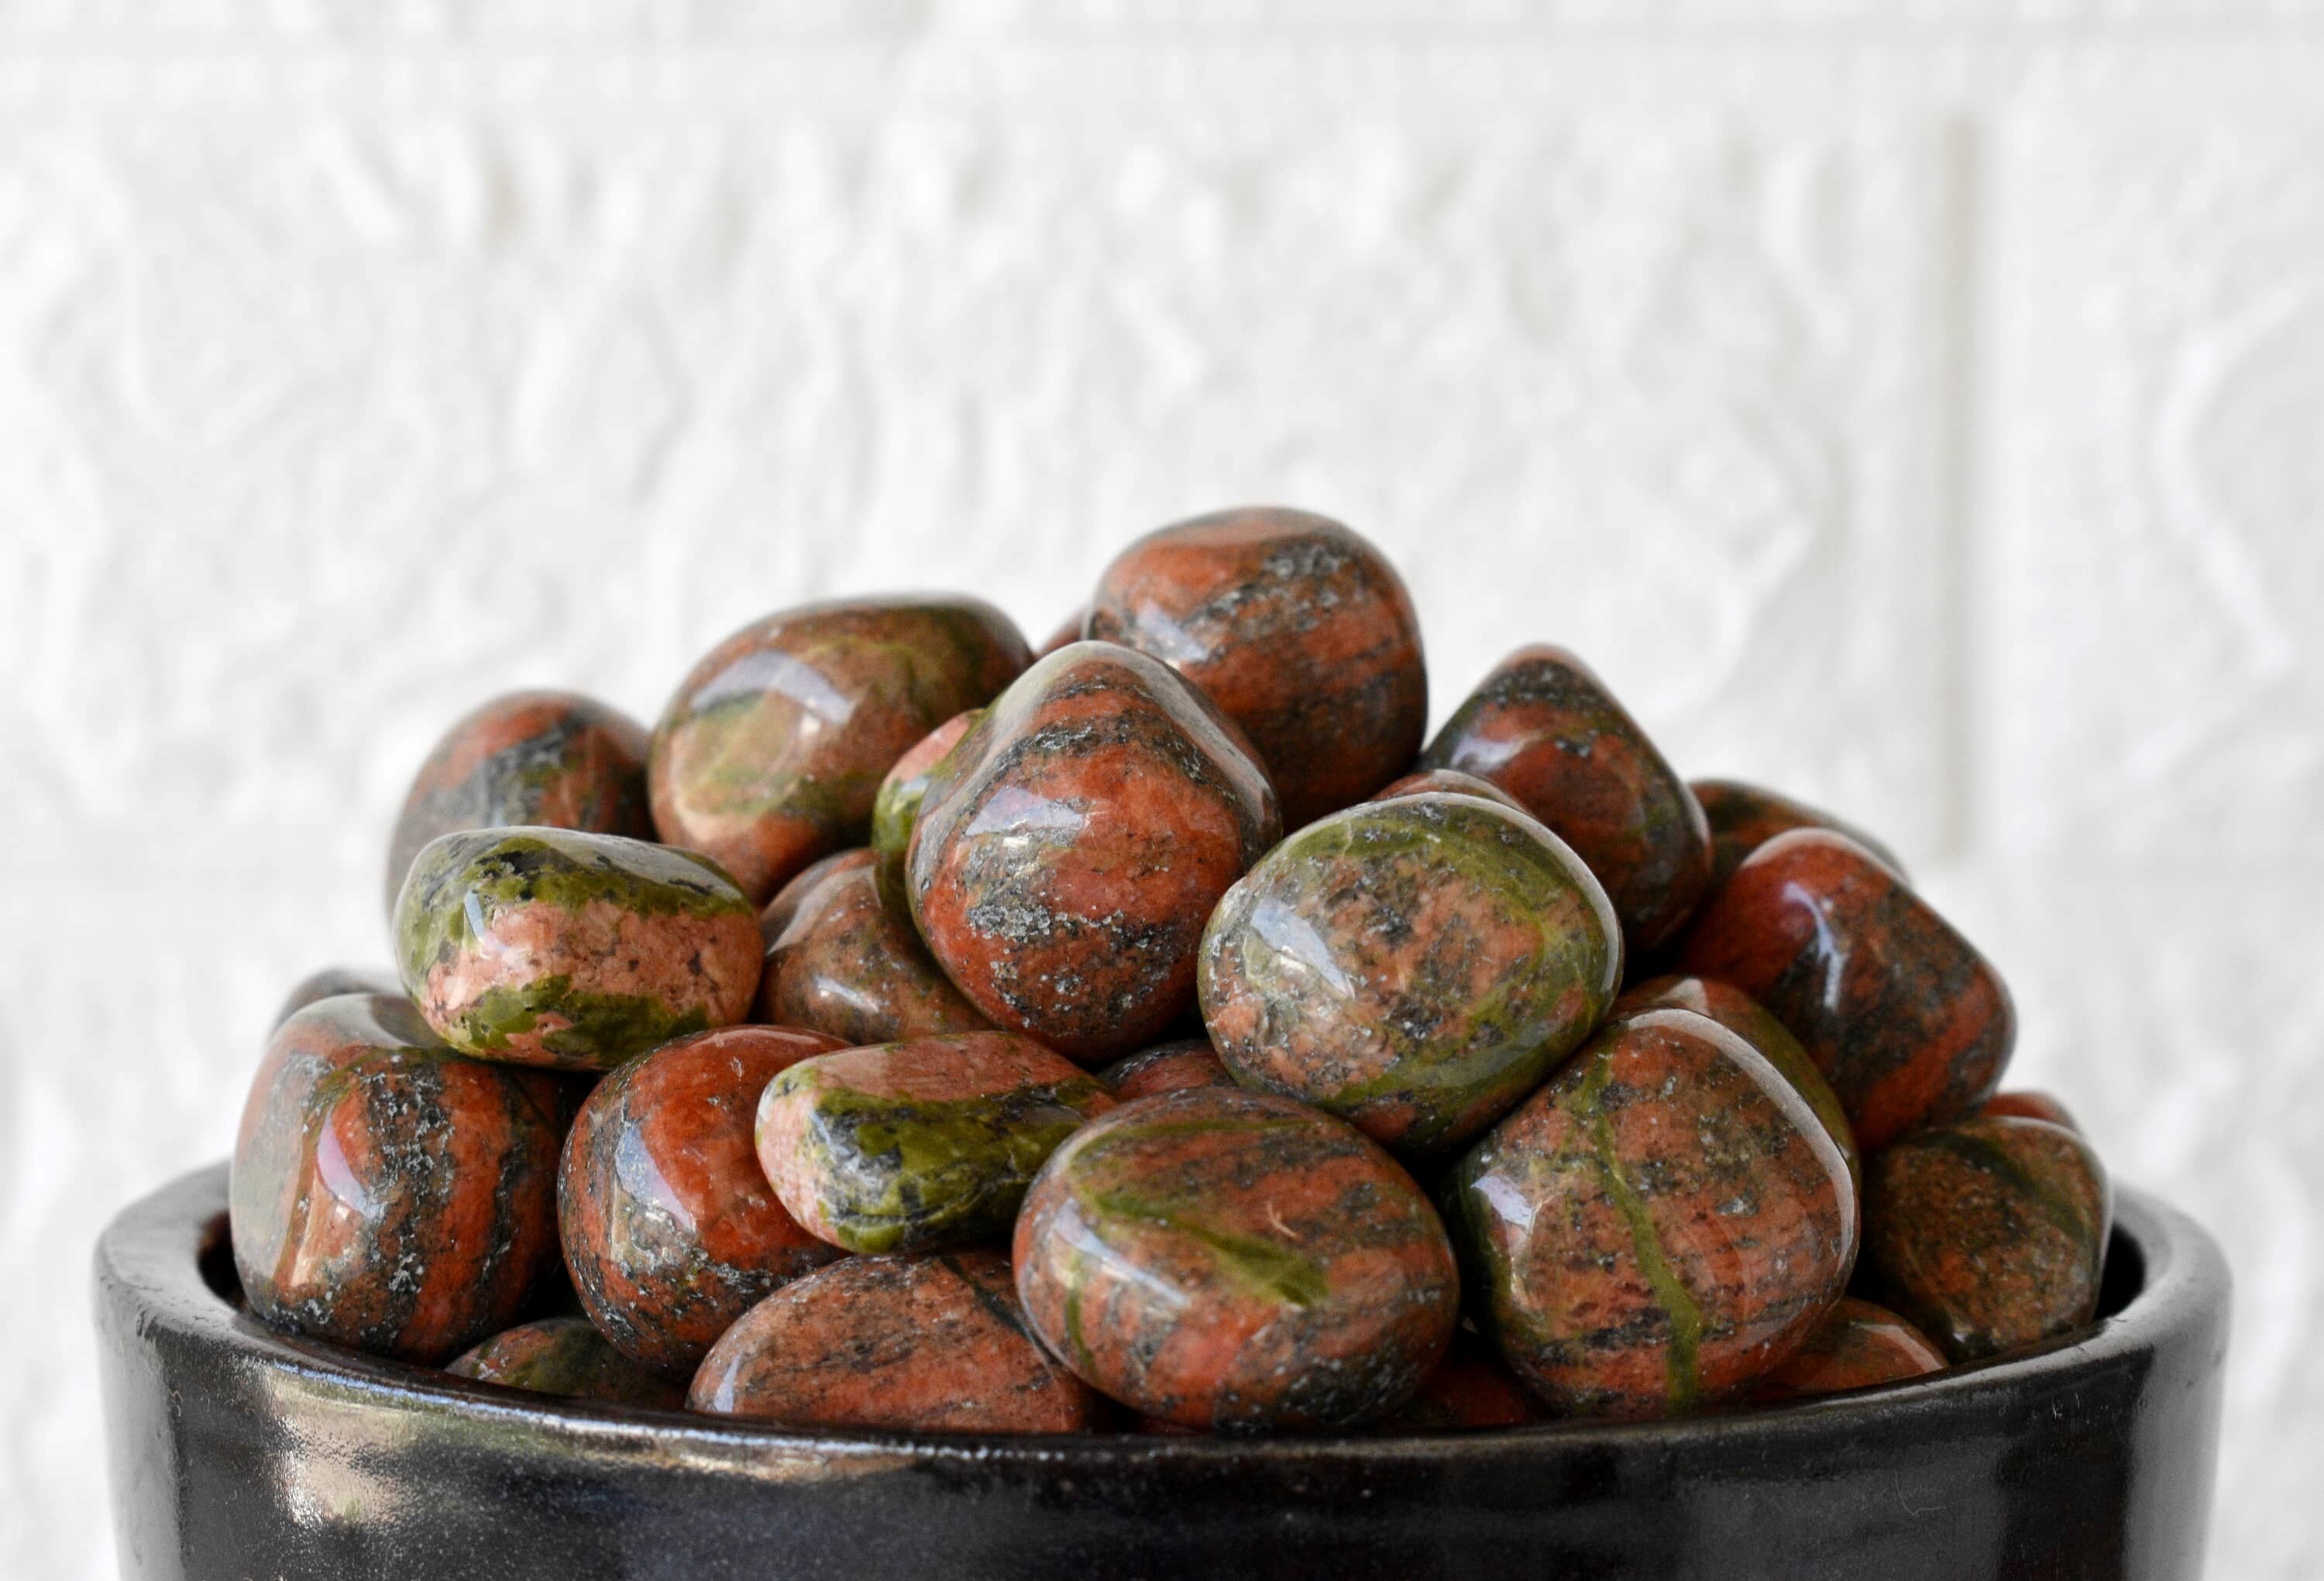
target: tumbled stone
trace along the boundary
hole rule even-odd
[[[583,1108],[564,1150],[559,1192],[559,1225],[565,1260],[586,1312],[620,1352],[668,1375],[687,1377],[729,1324],[777,1288],[836,1258],[836,1251],[801,1227],[777,1199],[758,1163],[753,1133],[759,1099],[767,1084],[790,1065],[844,1046],[838,1040],[799,1028],[746,1025],[708,1031],[667,1043],[605,1077]]]
[[[1104,1407],[1097,1396],[1044,1354],[1027,1331],[1006,1257],[986,1247],[929,1255],[849,1258],[779,1290],[744,1316],[714,1347],[693,1382],[688,1402],[694,1411],[752,1418],[795,1429],[850,1428],[996,1433],[1079,1432],[1094,1427]]]
[[[1412,1399],[1378,1424],[1381,1432],[1394,1434],[1464,1432],[1525,1425],[1548,1420],[1548,1412],[1489,1346],[1460,1330],[1443,1362],[1428,1374]]]
[[[788,927],[803,898],[816,892],[827,878],[844,869],[864,865],[870,860],[868,848],[858,847],[829,854],[809,864],[784,884],[760,911],[760,931],[762,942],[770,948]]]
[[[1864,1226],[1866,1276],[1869,1289],[1914,1324],[1956,1361],[1969,1361],[2016,1349],[2082,1328],[2095,1317],[2111,1218],[2111,1185],[2095,1152],[2075,1133],[2038,1119],[1979,1117],[1922,1129],[1902,1138],[1869,1163]]]
[[[860,849],[822,869],[818,880],[798,896],[783,929],[769,942],[753,1015],[761,1021],[825,1031],[849,1045],[872,1044],[936,1034],[989,1029],[990,1024],[946,978],[928,952],[908,917],[882,902],[870,851]]]
[[[234,1256],[249,1310],[266,1322],[383,1356],[434,1365],[512,1321],[555,1251],[557,1116],[550,1085],[539,1074],[464,1058],[441,1044],[407,999],[367,995],[327,998],[296,1012],[271,1037],[241,1117],[229,1183]]]
[[[1853,1297],[1843,1297],[1822,1319],[1790,1358],[1755,1383],[1749,1398],[1756,1403],[1771,1403],[1909,1380],[1942,1370],[1946,1364],[1943,1355],[1904,1319],[1882,1306]]]
[[[1595,1025],[1611,1003],[1621,974],[1619,929],[1605,893],[1577,856],[1531,816],[1477,797],[1429,794],[1351,807],[1290,835],[1226,893],[1204,933],[1197,978],[1205,1021],[1220,1056],[1242,1083],[1284,1093],[1347,1118],[1379,1141],[1412,1154],[1444,1149],[1474,1137],[1526,1096]]]
[[[953,716],[900,758],[882,781],[875,799],[869,845],[877,863],[878,892],[883,901],[900,912],[908,912],[908,898],[905,888],[904,866],[909,842],[934,769],[983,713],[981,708]]]
[[[892,597],[815,604],[766,617],[729,637],[694,667],[669,703],[652,736],[648,773],[654,822],[664,841],[707,852],[731,872],[755,903],[762,904],[792,875],[822,854],[866,843],[877,788],[895,760],[951,716],[986,703],[1024,670],[1031,655],[1009,617],[982,601],[962,597]]]
[[[1378,803],[1406,796],[1435,793],[1471,795],[1497,803],[1531,816],[1529,810],[1512,795],[1486,779],[1453,769],[1435,768],[1417,770],[1390,783],[1368,799]]]
[[[280,1026],[300,1009],[324,999],[351,994],[401,996],[402,989],[393,972],[336,966],[320,969],[293,986],[279,1007],[270,1025],[270,1031]]]
[[[509,826],[544,826],[650,840],[655,835],[646,792],[647,731],[629,716],[584,695],[555,691],[525,691],[493,698],[456,722],[432,749],[412,782],[392,832],[386,873],[385,905],[392,915],[404,879],[420,850],[444,833]]]
[[[1904,866],[1886,845],[1837,817],[1777,792],[1739,781],[1714,778],[1692,780],[1689,786],[1704,813],[1712,839],[1712,870],[1709,888],[1718,889],[1751,852],[1777,835],[1800,828],[1823,828],[1846,835],[1903,878]]]
[[[2044,1121],[2080,1134],[2081,1127],[2063,1104],[2050,1093],[2028,1089],[1996,1093],[1978,1111],[1981,1117],[1989,1118],[2014,1117]]]
[[[642,841],[544,828],[460,832],[438,838],[417,858],[397,910],[394,931],[403,984],[439,1036],[464,1053],[522,1063],[605,1070],[676,1036],[741,1020],[751,1006],[761,967],[761,947],[754,907],[706,856]]]
[[[1727,983],[1699,977],[1665,976],[1646,980],[1623,991],[1611,1014],[1618,1016],[1661,1008],[1683,1009],[1700,1014],[1738,1034],[1799,1091],[1842,1153],[1861,1202],[1861,1158],[1846,1111],[1833,1088],[1790,1031],[1750,996]]]
[[[1857,1249],[1855,1194],[1840,1150],[1797,1092],[1737,1034],[1692,1011],[1657,1008],[1610,1022],[1545,1085],[1464,1156],[1448,1181],[1447,1200],[1481,1308],[1472,1315],[1491,1327],[1502,1355],[1540,1397],[1562,1413],[1634,1417],[1675,1415],[1738,1393],[1794,1352],[1845,1287]]]
[[[1233,1077],[1206,1037],[1169,1041],[1128,1056],[1097,1073],[1120,1103],[1159,1093],[1195,1087],[1235,1085]]]
[[[1035,658],[1044,657],[1074,642],[1084,639],[1084,630],[1087,617],[1087,610],[1086,606],[1076,610],[1057,627],[1035,652]]]
[[[760,1165],[786,1209],[808,1232],[848,1251],[871,1254],[927,1251],[1006,1234],[1032,1179],[1053,1150],[1088,1118],[1115,1106],[1098,1079],[1029,1040],[1004,1033],[985,1032],[911,1040],[832,1053],[789,1067],[767,1085],[756,1115]]]
[[[546,1394],[677,1411],[685,1405],[686,1384],[662,1376],[632,1360],[612,1347],[585,1317],[556,1317],[521,1325],[491,1337],[449,1363],[445,1370],[453,1375]]]
[[[934,771],[907,861],[911,913],[943,970],[987,1018],[1085,1063],[1115,1058],[1158,1040],[1193,1003],[1195,952],[1204,924],[1222,893],[1281,833],[1268,781],[1213,706],[1172,671],[1146,656],[1109,643],[1075,643],[1036,665],[1003,694]]]
[[[1755,850],[1707,905],[1679,954],[1681,970],[1729,982],[1754,997],[1792,1031],[1839,1095],[1862,1152],[1868,1157],[1914,1126],[1957,1118],[1974,1112],[1994,1090],[2015,1043],[2015,1012],[2002,979],[1969,942],[1874,856],[1830,830],[1801,830],[1777,836]]]
[[[1460,1284],[1444,1230],[1417,1185],[1385,1152],[1346,1123],[1274,1094],[1213,1087],[1167,1092],[1124,1105],[1075,1133],[1052,1157],[1025,1201],[1013,1242],[1019,1289],[1033,1328],[1051,1351],[1093,1386],[1139,1411],[1187,1427],[1232,1433],[1349,1426],[1388,1415],[1409,1399],[1443,1356],[1455,1324]]]
[[[1130,646],[1164,661],[1195,685],[1245,731],[1276,786],[1286,829],[1362,800],[1409,766],[1422,740],[1427,712],[1427,683],[1416,611],[1400,577],[1370,541],[1329,518],[1282,508],[1246,508],[1194,518],[1149,533],[1119,555],[1102,575],[1083,630],[1085,637]]]
[[[1576,656],[1560,648],[1537,644],[1513,652],[1460,706],[1422,755],[1421,767],[1469,772],[1502,787],[1572,846],[1604,886],[1621,920],[1628,953],[1643,960],[1676,934],[1706,890],[1711,861],[1709,828],[1692,792],[1600,680]]]

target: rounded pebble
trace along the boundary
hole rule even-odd
[[[2001,1354],[2081,1329],[2095,1319],[2111,1220],[2111,1190],[2104,1167],[2085,1141],[2069,1130],[2037,1119],[1973,1118],[1909,1134],[1872,1161],[1868,1175],[1864,1232],[1868,1286],[1960,1362]]]
[[[650,741],[649,777],[653,820],[664,841],[709,853],[761,905],[799,869],[822,854],[866,843],[878,786],[897,759],[952,715],[985,703],[1018,676],[1031,659],[1023,638],[1007,616],[982,600],[962,597],[892,597],[815,604],[770,615],[734,633],[696,665],[667,706]]]
[[[996,1433],[1070,1433],[1093,1429],[1104,1409],[1098,1396],[1047,1356],[1028,1334],[1004,1256],[982,1247],[926,1256],[850,1258],[780,1290],[747,1313],[715,1346],[694,1379],[687,1403],[694,1411],[752,1418],[799,1429],[842,1428]]]
[[[1476,797],[1430,794],[1354,806],[1293,833],[1227,893],[1204,932],[1197,979],[1206,1025],[1220,1056],[1242,1083],[1290,1095],[1348,1119],[1381,1143],[1415,1154],[1452,1147],[1478,1135],[1531,1091],[1606,1014],[1621,976],[1619,930],[1606,894],[1574,853],[1530,816]]]
[[[393,972],[337,966],[321,969],[302,979],[288,992],[270,1024],[270,1031],[279,1027],[297,1012],[320,1000],[351,994],[400,997],[403,991]]]
[[[1518,812],[1532,815],[1525,804],[1499,786],[1477,776],[1446,768],[1419,769],[1388,784],[1368,800],[1380,802],[1408,796],[1436,793],[1471,795],[1499,804]]]
[[[755,1018],[777,1025],[804,1026],[830,1034],[852,1047],[917,1037],[989,1029],[991,1024],[955,988],[934,961],[908,917],[883,901],[870,852],[860,849],[808,870],[816,877],[792,896],[784,925],[769,942],[754,1010]]]
[[[599,1402],[678,1410],[685,1404],[686,1386],[645,1368],[613,1348],[585,1317],[559,1317],[540,1320],[503,1331],[456,1358],[444,1369],[453,1375],[531,1392]]]
[[[836,1251],[801,1227],[778,1200],[759,1164],[754,1142],[756,1107],[767,1084],[797,1062],[844,1046],[836,1039],[802,1029],[747,1025],[709,1031],[668,1043],[606,1077],[584,1107],[565,1144],[559,1186],[559,1226],[566,1263],[585,1310],[616,1348],[643,1365],[672,1376],[687,1376],[726,1327],[776,1288],[836,1258]]]
[[[1622,922],[1628,954],[1643,961],[1678,933],[1707,889],[1711,860],[1709,826],[1691,791],[1597,676],[1572,653],[1538,644],[1515,651],[1462,703],[1423,754],[1421,767],[1472,773],[1503,788],[1572,846],[1604,886]]]
[[[412,782],[391,836],[384,900],[391,915],[412,860],[430,841],[450,832],[511,826],[544,826],[650,840],[655,834],[646,792],[647,731],[629,716],[584,695],[555,691],[525,691],[493,698],[457,721],[431,750]]]
[[[555,1252],[556,1095],[538,1074],[462,1058],[438,1043],[410,1003],[398,997],[361,995],[324,999],[294,1014],[272,1036],[241,1117],[229,1184],[234,1257],[249,1310],[264,1321],[376,1354],[433,1365],[513,1321]]]
[[[909,909],[904,878],[905,859],[933,771],[984,712],[982,708],[955,714],[900,758],[881,783],[875,799],[869,845],[877,864],[878,891],[882,899],[900,912]]]
[[[1003,694],[934,771],[907,859],[911,914],[943,970],[990,1021],[1086,1063],[1111,1060],[1158,1040],[1193,1003],[1195,947],[1218,898],[1281,834],[1273,791],[1225,720],[1177,675],[1147,656],[1109,644],[1084,641],[1041,660]]]
[[[1989,1118],[2014,1117],[2045,1121],[2080,1135],[2081,1127],[2062,1103],[2051,1094],[2037,1090],[2027,1089],[1997,1093],[1984,1104],[1978,1112],[1981,1117]]]
[[[1754,1383],[1750,1397],[1754,1403],[1771,1403],[1904,1381],[1941,1371],[1947,1364],[1941,1352],[1902,1318],[1880,1305],[1846,1296],[1827,1313],[1792,1357]]]
[[[827,1054],[790,1066],[767,1085],[758,1109],[756,1132],[759,1163],[783,1204],[806,1230],[847,1251],[870,1254],[926,1251],[1007,1234],[1030,1181],[1053,1150],[1088,1118],[1113,1108],[1114,1100],[1093,1076],[1029,1040],[1008,1034],[986,1032],[910,1040]]]
[[[1120,1102],[1188,1088],[1235,1085],[1234,1079],[1206,1037],[1168,1041],[1120,1060],[1099,1072],[1099,1078]]]
[[[430,843],[416,859],[397,908],[394,931],[403,984],[438,1035],[461,1052],[512,1062],[605,1070],[678,1035],[740,1021],[752,1005],[763,954],[755,910],[726,875],[699,854],[613,836],[530,828],[454,833]]]
[[[1427,712],[1427,682],[1416,614],[1399,575],[1373,545],[1336,520],[1296,510],[1260,507],[1217,512],[1157,529],[1124,549],[1102,574],[1089,609],[1084,635],[1135,648],[1166,662],[1197,686],[1244,731],[1276,784],[1286,827],[1294,828],[1362,799],[1409,766],[1422,741]]]
[[[1738,1393],[1794,1352],[1844,1289],[1857,1252],[1857,1203],[1842,1155],[1803,1098],[1737,1034],[1691,1011],[1663,1008],[1611,1022],[1545,1086],[1463,1157],[1448,1184],[1455,1230],[1464,1237],[1471,1278],[1504,1358],[1560,1413],[1628,1417],[1677,1415]]]
[[[1705,907],[1679,954],[1682,971],[1729,982],[1756,999],[1793,1032],[1839,1095],[1861,1150],[1869,1156],[1914,1126],[1963,1117],[1981,1106],[2001,1077],[2015,1042],[2015,1013],[2006,986],[1988,962],[1890,869],[1851,841],[1828,830],[1798,830],[1776,837],[1755,850]]]
[[[1688,782],[1711,829],[1713,848],[1711,891],[1721,887],[1750,852],[1779,834],[1803,828],[1821,828],[1848,836],[1903,878],[1904,869],[1888,847],[1839,818],[1779,793],[1743,782],[1725,779],[1700,779]]]
[[[1430,1374],[1410,1401],[1378,1425],[1384,1434],[1414,1434],[1466,1432],[1526,1425],[1549,1420],[1549,1413],[1488,1345],[1461,1330],[1443,1361]]]
[[[1093,1386],[1140,1412],[1184,1426],[1229,1433],[1344,1427],[1387,1416],[1408,1400],[1444,1355],[1456,1317],[1460,1288],[1448,1239],[1422,1191],[1387,1154],[1347,1124],[1274,1094],[1204,1087],[1139,1098],[1090,1124],[1059,1147],[1028,1194],[1014,1236],[1018,1287],[1032,1326],[1050,1350]]]

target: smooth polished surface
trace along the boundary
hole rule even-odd
[[[281,1337],[239,1313],[223,1253],[224,1168],[187,1175],[122,1213],[98,1245],[95,1290],[118,1543],[129,1581],[328,1574],[339,1581],[456,1572],[484,1581],[752,1576],[837,1581],[1084,1581],[1101,1558],[1113,1576],[1403,1580],[1528,1571],[1624,1581],[2190,1581],[2199,1573],[2217,1437],[2229,1279],[2216,1244],[2190,1219],[2149,1197],[2125,1191],[2099,1325],[2034,1353],[1914,1383],[1784,1408],[1667,1423],[1554,1425],[1488,1435],[1228,1441],[1123,1435],[1071,1441],[892,1434],[798,1434],[650,1411],[540,1402]]]

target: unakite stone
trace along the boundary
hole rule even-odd
[[[973,598],[907,595],[814,604],[770,615],[736,632],[703,658],[680,685],[655,729],[648,768],[653,817],[663,840],[715,858],[761,905],[797,871],[823,854],[867,843],[877,790],[893,763],[945,720],[990,701],[1022,672],[1031,657],[1022,635],[1003,612]]]
[[[1364,798],[1407,768],[1421,744],[1427,713],[1427,681],[1416,610],[1400,577],[1374,545],[1340,522],[1303,510],[1259,506],[1213,513],[1159,529],[1131,544],[1104,570],[1089,608],[1083,635],[1138,648],[1171,666],[1214,702],[1244,731],[1276,786],[1286,826],[1292,829]]]
[[[1345,1122],[1275,1094],[1211,1086],[1163,1093],[1123,1105],[1074,1134],[1052,1157],[1026,1200],[1013,1240],[1018,1286],[1028,1319],[1047,1348],[1093,1386],[1142,1413],[1186,1428],[1239,1434],[1351,1426],[1384,1418],[1409,1400],[1443,1356],[1456,1321],[1460,1282],[1444,1230],[1417,1184],[1386,1152]]]
[[[711,1030],[665,1044],[604,1078],[583,1108],[564,1150],[558,1200],[564,1257],[583,1308],[613,1345],[641,1364],[672,1377],[687,1377],[726,1327],[776,1288],[835,1259],[838,1252],[801,1227],[779,1201],[758,1163],[753,1133],[759,1099],[769,1081],[797,1062],[844,1047],[836,1039],[798,1028],[745,1025]]]
[[[1091,1117],[1112,1108],[1114,1101],[1096,1078],[1027,1038],[990,1032],[924,1038],[825,1054],[788,1067],[768,1084],[757,1112],[757,1149],[761,1165],[786,1209],[808,1231],[847,1251],[870,1254],[927,1251],[1003,1234],[1012,1223],[1028,1185],[1052,1151]]]
[[[2012,1052],[2016,1023],[2007,989],[1990,963],[1888,867],[1844,835],[1803,828],[1777,836],[1756,850],[1705,906],[1679,951],[1680,970],[1729,983],[1759,1002],[1794,1034],[1838,1094],[1862,1151],[1868,1156],[1914,1126],[1966,1117],[1991,1096]]]
[[[586,696],[558,691],[524,691],[493,698],[456,722],[438,742],[415,776],[392,832],[387,866],[385,900],[391,915],[414,857],[431,841],[450,832],[513,826],[545,826],[651,840],[654,833],[646,791],[647,731],[627,715]]]
[[[777,898],[784,905],[779,928],[770,936],[754,1014],[762,1022],[818,1029],[857,1047],[935,1034],[990,1029],[991,1024],[954,986],[928,953],[907,914],[884,901],[871,851],[859,849],[813,867]],[[771,902],[761,928],[779,908]]]
[[[2095,1152],[2075,1133],[2043,1120],[2004,1117],[1975,1118],[1914,1131],[1872,1161],[1868,1172],[1865,1229],[1866,1284],[1960,1362],[2003,1354],[2086,1328],[2096,1315],[2112,1217],[2111,1184]]]
[[[1097,1074],[1119,1101],[1125,1102],[1157,1093],[1204,1086],[1233,1086],[1234,1078],[1206,1038],[1172,1040],[1119,1060]]]
[[[1846,835],[1903,878],[1904,866],[1886,845],[1829,813],[1765,787],[1729,779],[1697,779],[1688,783],[1705,815],[1712,837],[1713,860],[1709,892],[1715,892],[1751,852],[1775,836],[1799,828],[1823,828]]]
[[[230,1180],[231,1236],[237,1271],[250,1311],[270,1324],[381,1355],[433,1365],[513,1321],[555,1252],[555,1179],[560,1122],[553,1085],[544,1074],[463,1058],[443,1045],[405,998],[353,994],[322,1000],[294,1013],[271,1037],[241,1117]]]
[[[1602,884],[1620,917],[1629,957],[1644,961],[1677,934],[1708,887],[1711,857],[1709,828],[1692,793],[1601,680],[1576,655],[1554,646],[1536,645],[1515,651],[1460,705],[1423,754],[1420,767],[1466,771],[1501,786],[1572,847]]]
[[[983,713],[981,708],[953,716],[899,759],[881,784],[874,805],[869,845],[877,865],[879,893],[900,915],[908,915],[908,900],[905,887],[904,865],[908,845],[933,771]]]
[[[396,947],[404,986],[439,1037],[464,1053],[512,1062],[604,1070],[679,1035],[742,1020],[751,1004],[761,968],[761,944],[754,908],[733,882],[706,856],[621,837],[531,828],[457,832],[432,841],[415,861],[396,910]]]
[[[1494,784],[1477,776],[1448,768],[1418,769],[1392,782],[1367,799],[1377,802],[1433,793],[1464,795],[1495,802],[1531,816],[1528,809],[1513,795]]]
[[[352,994],[400,997],[402,989],[393,972],[336,966],[320,969],[293,986],[277,1009],[269,1029],[278,1028],[299,1011],[323,999]]]
[[[988,1433],[1070,1433],[1092,1429],[1105,1408],[1100,1398],[1048,1356],[1030,1336],[1017,1300],[1008,1257],[987,1246],[924,1255],[851,1257],[778,1291],[736,1322],[706,1356],[689,1390],[690,1410],[748,1418],[794,1429],[859,1429]]]
[[[1782,1023],[1747,994],[1731,985],[1699,977],[1664,976],[1640,983],[1626,990],[1616,1002],[1613,1012],[1617,1016],[1665,1007],[1698,1013],[1738,1034],[1801,1093],[1842,1153],[1861,1200],[1861,1158],[1843,1106],[1836,1092],[1797,1040]]]
[[[991,1022],[1086,1063],[1115,1059],[1163,1037],[1193,1004],[1195,948],[1218,898],[1280,834],[1273,791],[1231,723],[1176,673],[1145,655],[1107,643],[1083,641],[1038,662],[1005,693],[937,766],[929,783],[907,861],[911,909],[920,933],[948,977]]]
[[[524,1324],[493,1337],[455,1359],[444,1369],[452,1375],[547,1394],[598,1402],[677,1410],[685,1404],[686,1386],[647,1369],[613,1347],[585,1317],[556,1317]]]
[[[1857,1202],[1843,1157],[1803,1097],[1736,1034],[1690,1010],[1655,1009],[1610,1021],[1545,1085],[1467,1154],[1447,1181],[1448,1217],[1463,1245],[1480,1321],[1491,1328],[1504,1359],[1559,1413],[1628,1417],[1676,1415],[1738,1393],[1791,1356],[1845,1288],[1857,1250]]]
[[[1765,1404],[1911,1380],[1942,1370],[1947,1364],[1943,1354],[1906,1320],[1886,1308],[1853,1297],[1842,1297],[1817,1325],[1804,1344],[1779,1366],[1757,1381],[1749,1393],[1752,1402]]]
[[[1280,1092],[1342,1117],[1399,1153],[1441,1152],[1474,1137],[1525,1097],[1588,1034],[1611,1005],[1621,974],[1619,930],[1605,892],[1574,853],[1533,817],[1482,798],[1433,793],[1363,804],[1319,821],[1285,840],[1225,895],[1204,933],[1197,975],[1205,1023],[1220,1056],[1242,1083]]]

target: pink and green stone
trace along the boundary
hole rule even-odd
[[[686,1384],[664,1377],[622,1355],[583,1317],[557,1317],[524,1324],[494,1336],[449,1363],[444,1370],[456,1376],[546,1394],[604,1402],[677,1410],[685,1406]]]
[[[1552,1079],[1465,1155],[1446,1185],[1448,1218],[1463,1245],[1480,1322],[1490,1328],[1505,1359],[1559,1413],[1625,1417],[1675,1416],[1740,1393],[1796,1350],[1845,1288],[1858,1249],[1856,1194],[1840,1151],[1799,1093],[1734,1032],[1691,1010],[1665,1008],[1614,1018]]]
[[[1031,1040],[1001,1032],[921,1038],[823,1054],[791,1065],[768,1082],[757,1110],[756,1144],[760,1163],[783,1206],[806,1230],[846,1251],[865,1254],[923,1252],[1001,1236],[1010,1227],[1029,1182],[1056,1147],[1088,1120],[1115,1106],[1098,1079]]]
[[[396,908],[396,947],[403,984],[438,1037],[463,1053],[519,1063],[604,1071],[677,1036],[740,1021],[749,1010],[761,969],[761,944],[755,907],[713,860],[697,853],[620,837],[537,828],[457,832],[433,841],[416,859]]]
[[[1575,854],[1532,816],[1480,797],[1429,793],[1362,804],[1318,821],[1285,840],[1225,895],[1204,933],[1197,973],[1202,1007],[1216,1052],[1242,1084],[1280,1092],[1342,1117],[1401,1154],[1439,1153],[1474,1138],[1533,1089],[1596,1025],[1612,1002],[1621,974],[1620,931],[1606,893]]]

